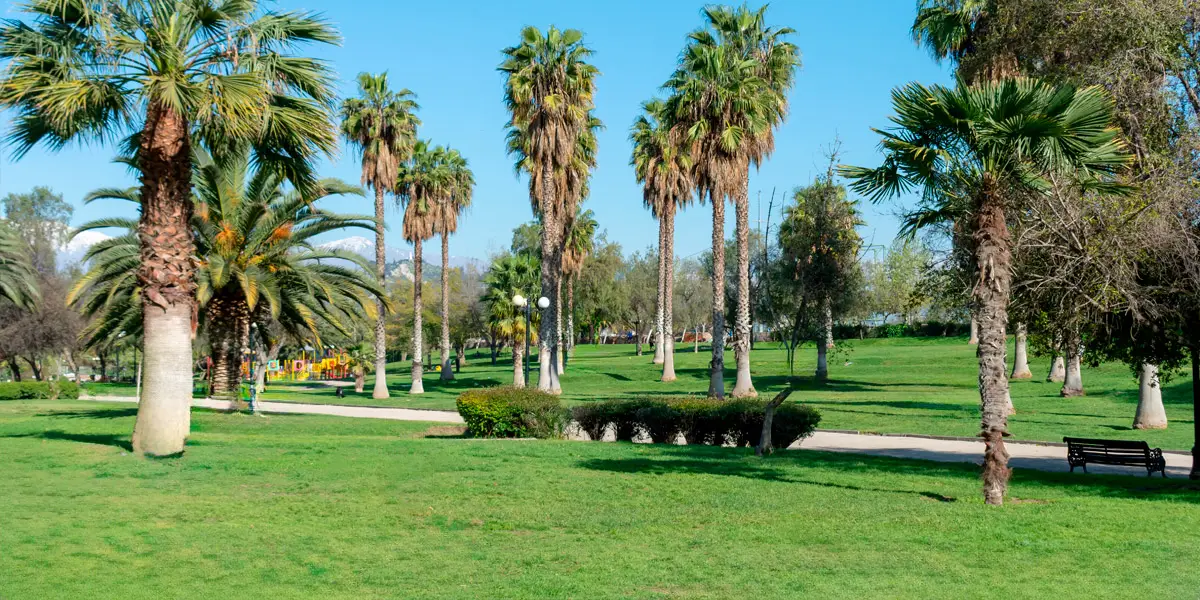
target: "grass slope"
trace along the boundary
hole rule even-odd
[[[187,454],[178,460],[141,460],[126,454],[135,409],[82,403],[0,402],[0,446],[5,482],[0,487],[0,598],[370,598],[844,598],[883,597],[962,598],[1002,589],[1004,598],[1194,598],[1200,579],[1194,566],[1200,557],[1200,496],[1187,481],[1020,472],[1014,477],[1009,505],[999,509],[982,505],[975,467],[801,451],[789,452],[764,461],[736,449],[566,442],[444,440],[448,430],[424,424],[305,416],[254,417],[197,411]]]

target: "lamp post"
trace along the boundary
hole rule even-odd
[[[526,341],[524,367],[524,372],[525,386],[529,387],[529,374],[531,358],[531,310],[532,308],[528,299],[518,293],[512,297],[513,305],[524,310]],[[542,297],[537,300],[538,308],[544,310],[549,306],[549,301],[546,297]]]

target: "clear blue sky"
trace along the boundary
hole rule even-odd
[[[319,10],[335,23],[346,39],[340,48],[317,48],[313,53],[333,61],[344,96],[355,93],[354,78],[359,71],[389,71],[392,83],[417,92],[423,125],[419,136],[460,149],[470,162],[477,181],[474,204],[451,243],[451,255],[483,258],[508,246],[512,228],[531,218],[526,183],[516,178],[504,149],[502,79],[497,70],[503,47],[514,44],[523,25],[581,28],[602,75],[598,82],[597,113],[605,125],[587,207],[594,210],[601,227],[629,253],[656,242],[656,224],[643,207],[640,189],[629,166],[628,131],[642,101],[654,95],[672,70],[687,33],[701,25],[701,2],[677,0],[609,0],[605,2],[454,0],[419,2],[373,0],[278,0],[279,8]],[[761,190],[763,217],[773,188],[780,198],[824,169],[824,152],[836,136],[842,140],[843,162],[867,165],[878,161],[871,126],[885,126],[890,112],[890,89],[907,81],[948,82],[951,74],[913,44],[908,32],[915,10],[915,0],[776,0],[767,12],[770,25],[794,27],[804,63],[791,96],[791,115],[778,133],[776,153],[750,180],[752,202]],[[88,146],[51,154],[39,148],[15,164],[6,148],[0,161],[0,195],[47,184],[76,205],[75,223],[129,209],[116,204],[78,205],[84,194],[97,187],[135,184],[124,168],[111,164],[112,147]],[[677,257],[695,254],[709,246],[711,214],[708,206],[692,206],[680,216],[677,226]],[[863,206],[867,224],[861,233],[869,243],[888,245],[896,233],[895,205]],[[358,182],[358,158],[344,147],[337,158],[322,165],[321,174]],[[388,210],[389,246],[404,247],[399,238],[400,212],[393,206]],[[363,214],[372,212],[368,199],[341,200],[337,210]],[[757,219],[761,208],[752,203],[750,218]],[[11,1],[5,16],[18,16]]]

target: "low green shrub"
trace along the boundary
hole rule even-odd
[[[642,435],[655,443],[674,443],[680,434],[688,444],[713,445],[757,446],[761,436],[766,400],[744,399],[726,401],[700,398],[656,399],[613,400],[576,406],[572,410],[572,416],[592,440],[601,440],[607,428],[612,427],[618,441],[632,441]],[[785,403],[777,409],[772,426],[772,446],[784,448],[814,432],[820,420],[820,413],[811,407],[795,403]]]
[[[568,423],[568,413],[556,396],[536,390],[511,387],[499,387],[467,391],[460,395],[456,402],[457,409],[467,426],[467,435],[474,437],[518,438],[527,437],[544,438],[562,438]]]
[[[0,383],[0,400],[45,399],[77,399],[79,395],[79,387],[76,383],[68,381],[55,381],[51,382],[37,381],[28,381],[26,382],[12,382]]]

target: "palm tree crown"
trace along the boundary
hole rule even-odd
[[[341,106],[341,133],[362,156],[362,184],[372,189],[392,190],[396,184],[399,165],[410,157],[420,119],[414,114],[419,108],[410,90],[391,91],[386,72],[380,74],[360,73],[358,77],[359,97],[346,99]]]
[[[21,306],[28,306],[39,297],[36,281],[36,273],[33,267],[25,244],[15,230],[0,222],[0,297]]]

